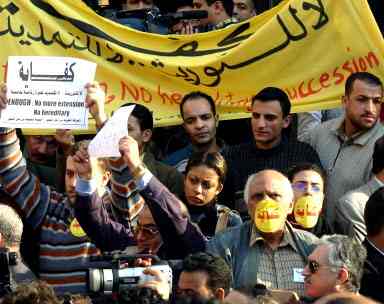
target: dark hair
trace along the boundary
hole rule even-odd
[[[206,0],[207,5],[210,6],[214,3],[218,1],[222,2],[222,4],[227,14],[227,15],[231,17],[233,14],[234,5],[233,0]]]
[[[215,117],[216,115],[216,107],[213,98],[209,95],[200,91],[195,91],[184,95],[180,104],[180,114],[182,118],[184,118],[183,109],[184,104],[188,101],[197,99],[202,98],[206,100],[209,104],[212,112]]]
[[[287,175],[288,179],[292,182],[296,174],[303,171],[313,171],[317,173],[321,176],[322,179],[324,184],[325,184],[326,180],[326,174],[324,170],[317,165],[312,163],[307,162],[303,162],[295,165],[288,170]]]
[[[373,174],[377,174],[384,169],[384,136],[382,136],[375,142],[374,149],[372,157],[372,172]]]
[[[252,99],[252,107],[256,101],[264,102],[268,102],[277,100],[279,103],[282,111],[283,117],[283,118],[287,117],[290,113],[291,107],[291,103],[287,94],[282,90],[278,88],[274,87],[268,87],[264,88],[255,95]]]
[[[61,303],[56,296],[52,288],[46,282],[40,281],[33,281],[28,283],[18,284],[18,285],[15,291],[5,296],[1,303],[6,304],[15,304],[19,303],[28,304],[33,304],[37,303],[44,304],[59,304]]]
[[[127,103],[120,106],[122,107],[126,106],[135,105],[135,106],[131,114],[133,116],[138,120],[140,127],[141,131],[148,130],[146,129],[152,130],[153,128],[153,116],[151,111],[146,107],[140,104],[134,103]]]
[[[187,6],[193,7],[193,0],[175,0],[173,6],[173,11],[175,11],[176,12],[179,8]]]
[[[205,272],[208,276],[207,284],[209,288],[213,291],[219,288],[223,288],[226,296],[229,293],[231,285],[232,277],[232,273],[230,268],[222,258],[218,256],[213,255],[209,253],[201,252],[188,255],[183,261],[182,270],[184,272]]]
[[[208,153],[204,152],[194,152],[190,157],[186,166],[185,175],[189,172],[191,168],[203,165],[214,170],[219,177],[219,182],[224,184],[225,179],[227,171],[227,167],[226,162],[223,156],[218,152],[212,152]]]
[[[151,288],[144,287],[142,288],[128,288],[124,289],[120,292],[119,293],[119,299],[118,303],[121,304],[163,304],[167,303],[166,301],[161,298],[157,291]]]
[[[345,83],[345,95],[348,96],[351,94],[355,80],[359,80],[364,82],[373,86],[380,86],[383,91],[383,85],[380,79],[376,76],[370,73],[366,72],[355,72],[357,73],[352,73],[347,79]]]
[[[381,232],[384,227],[384,187],[381,187],[372,194],[368,200],[365,206],[364,215],[364,219],[368,236],[376,236]]]
[[[171,303],[178,304],[220,304],[222,303],[218,300],[213,298],[214,299],[208,299],[198,296],[190,296],[186,295],[181,297],[176,297],[176,299]]]

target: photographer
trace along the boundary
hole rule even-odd
[[[144,32],[147,32],[159,34],[168,34],[169,32],[168,27],[156,21],[156,16],[160,14],[160,10],[155,5],[153,0],[119,0],[117,1],[113,1],[111,5],[112,9],[109,8],[102,13],[103,16],[110,19],[134,29]]]
[[[9,257],[1,256],[1,272],[0,283],[2,287],[7,285],[12,287],[14,290],[14,283],[28,282],[34,280],[35,278],[34,274],[28,269],[20,259],[20,242],[23,229],[23,223],[19,216],[13,208],[0,202],[0,248],[3,249],[1,254]],[[6,269],[7,265],[3,265],[3,261],[9,261],[10,252],[17,255],[16,265],[8,265],[10,278],[4,278],[4,273],[6,277],[8,274]],[[4,282],[4,280],[9,280],[9,282]],[[9,250],[7,254],[5,250]]]
[[[171,30],[172,33],[184,35],[196,33],[198,32],[198,27],[200,23],[199,19],[194,19],[190,20],[180,19],[176,24],[172,25]],[[193,0],[176,0],[174,4],[174,13],[176,13],[189,12],[193,10]]]

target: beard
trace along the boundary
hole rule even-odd
[[[356,117],[350,117],[349,119],[350,123],[353,127],[355,130],[360,131],[366,131],[370,129],[375,126],[376,123],[378,119],[378,117],[376,117],[375,121],[371,124],[366,124],[360,120],[355,118]]]

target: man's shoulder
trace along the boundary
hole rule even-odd
[[[384,135],[384,124],[378,121],[372,130],[372,137],[374,138],[374,142],[375,141],[380,137]]]
[[[283,147],[287,150],[292,151],[292,149],[295,149],[297,151],[308,151],[315,152],[315,151],[312,146],[308,143],[294,139],[288,139],[285,145],[283,142]]]
[[[175,151],[168,156],[164,161],[164,163],[171,166],[175,166],[176,165],[181,161],[185,159],[188,159],[192,153],[192,145],[190,144],[185,147]]]
[[[242,224],[237,226],[230,227],[216,234],[208,243],[209,244],[220,243],[224,245],[225,246],[230,246],[235,244],[239,242],[240,240],[240,235],[247,233],[249,234],[250,228],[250,222],[246,222]]]
[[[343,209],[347,205],[355,205],[359,203],[360,202],[366,202],[371,194],[371,188],[369,185],[371,181],[369,181],[369,182],[361,186],[360,187],[349,191],[345,194],[338,200],[337,205],[341,206]]]
[[[163,162],[156,160],[154,162],[154,166],[159,170],[162,172],[171,174],[173,173],[179,175],[180,173],[173,167],[169,165],[163,163]]]
[[[252,150],[256,150],[255,146],[253,142],[246,142],[248,143],[243,143],[236,145],[230,145],[232,146],[226,145],[222,151],[222,155],[226,158],[236,158],[238,157],[240,152],[244,152],[242,153]]]
[[[309,135],[312,140],[313,140],[320,137],[330,136],[334,136],[335,132],[335,130],[339,128],[342,123],[344,119],[344,117],[338,117],[333,119],[323,122],[315,128],[314,128],[309,131]]]
[[[315,245],[318,243],[319,239],[319,238],[312,233],[301,229],[292,228],[294,229],[292,229],[296,236],[305,244],[309,246]]]

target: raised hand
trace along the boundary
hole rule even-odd
[[[104,92],[100,86],[98,82],[90,82],[92,83],[88,83],[85,87],[87,91],[87,94],[85,102],[86,102],[86,107],[90,109],[89,110],[92,116],[95,120],[96,121],[96,125],[98,128],[102,127],[102,126],[107,119],[104,106],[106,97]]]
[[[170,287],[168,283],[166,275],[159,270],[151,268],[147,268],[142,272],[147,275],[153,276],[153,280],[151,280],[139,285],[139,287],[146,287],[151,288],[157,291],[160,296],[165,300],[168,300],[169,298],[170,291]]]
[[[71,151],[71,149],[75,143],[74,135],[71,132],[71,130],[63,129],[57,129],[56,132],[55,137],[56,141],[58,144],[63,150],[65,156],[69,155]]]
[[[0,110],[2,110],[6,108],[7,102],[6,93],[7,89],[6,84],[1,84],[0,87]]]
[[[138,166],[142,164],[142,162],[140,156],[139,148],[137,142],[133,138],[129,136],[124,136],[126,137],[121,138],[119,142],[119,150],[124,160],[131,172]]]
[[[75,165],[75,170],[77,174],[80,178],[88,180],[92,179],[92,171],[91,160],[87,151],[87,147],[83,145],[82,145],[73,157],[73,158]]]

